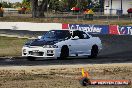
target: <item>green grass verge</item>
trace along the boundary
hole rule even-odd
[[[21,38],[11,37],[6,37],[0,36],[0,57],[11,56],[20,56],[21,54],[21,49],[24,44],[24,43],[28,40],[23,38],[19,39]]]

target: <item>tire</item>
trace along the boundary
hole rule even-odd
[[[69,55],[69,50],[67,46],[63,46],[61,50],[61,53],[59,58],[57,59],[66,59]]]
[[[80,81],[80,83],[82,86],[86,86],[91,84],[90,79],[86,78],[82,78]]]
[[[34,57],[27,57],[27,60],[30,61],[35,61],[36,58]]]
[[[90,57],[92,58],[96,58],[98,54],[98,46],[93,46],[91,50],[91,54]]]

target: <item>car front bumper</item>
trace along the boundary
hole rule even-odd
[[[31,56],[32,57],[40,57],[51,58],[55,58],[60,57],[61,49],[59,48],[49,48],[37,47],[33,47],[31,48],[27,47],[23,47],[22,50],[22,56],[27,57]]]

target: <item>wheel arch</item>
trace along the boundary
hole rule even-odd
[[[98,48],[98,46],[99,45],[96,44],[92,45],[92,49],[95,48],[99,49]]]
[[[69,56],[69,49],[67,45],[64,45],[62,46],[60,52],[61,50],[60,55],[58,58],[59,60],[61,57],[61,60],[63,56],[64,58],[63,59],[68,56]],[[64,54],[63,52],[65,52],[62,50],[66,50],[67,53]]]
[[[96,58],[98,54],[98,50],[99,52],[98,47],[96,44],[92,46],[90,58]]]
[[[63,48],[68,48],[69,49],[68,45],[64,45],[60,48],[62,49]]]

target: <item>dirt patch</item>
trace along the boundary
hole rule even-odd
[[[92,65],[59,65],[41,66],[20,66],[4,67],[0,67],[0,88],[83,88],[79,83],[78,78],[81,77],[81,69],[82,67],[87,71],[90,73],[91,79],[128,79],[132,80],[132,64],[94,64]],[[132,86],[130,85],[128,86],[96,86],[98,88],[118,88],[132,88]],[[95,86],[90,86],[89,88],[93,88]]]

